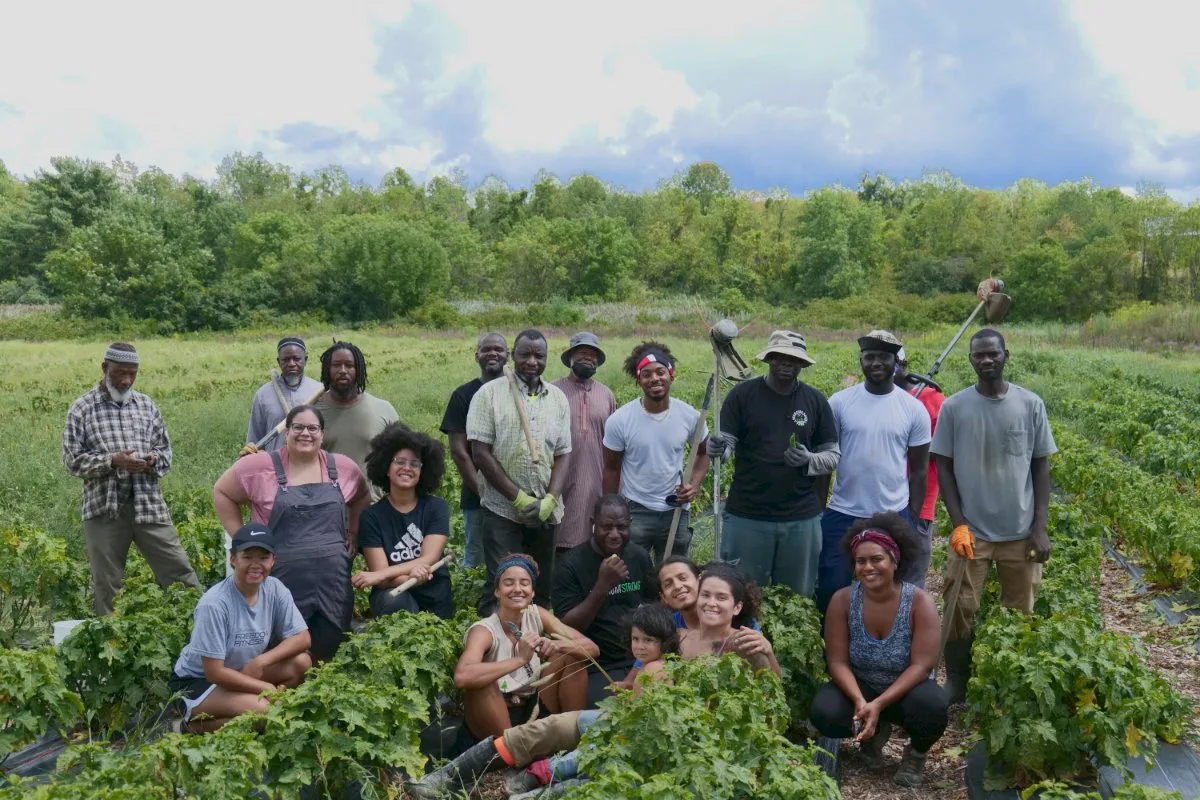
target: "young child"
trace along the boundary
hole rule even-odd
[[[635,659],[635,665],[624,681],[618,682],[615,686],[640,693],[636,680],[639,674],[658,675],[665,665],[663,660],[666,654],[679,654],[679,635],[675,620],[670,610],[660,604],[646,604],[637,608],[631,616],[627,628],[627,645]]]

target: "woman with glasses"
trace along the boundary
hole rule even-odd
[[[282,449],[242,457],[219,478],[212,492],[217,515],[230,535],[243,526],[243,508],[249,507],[251,521],[267,525],[274,535],[277,555],[272,574],[288,588],[310,631],[312,657],[319,662],[332,657],[349,629],[353,608],[353,594],[350,581],[350,564],[357,547],[359,518],[371,499],[365,479],[352,458],[322,450],[324,423],[321,413],[309,404],[293,407],[285,419],[286,441]]]
[[[360,545],[369,570],[356,573],[351,580],[356,588],[371,587],[370,606],[372,614],[377,617],[401,611],[428,611],[444,619],[453,617],[454,608],[449,571],[445,566],[435,570],[432,566],[442,559],[449,533],[450,508],[446,501],[434,494],[440,487],[445,469],[444,445],[425,434],[413,431],[401,423],[392,423],[371,440],[371,450],[366,459],[367,478],[386,494],[363,513]],[[417,584],[406,592],[393,597],[390,590],[411,579],[417,579]]]

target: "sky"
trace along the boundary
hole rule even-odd
[[[864,172],[916,179],[927,169],[947,169],[973,185],[1000,188],[1026,176],[1052,184],[1085,178],[1127,188],[1150,180],[1185,202],[1200,196],[1200,49],[1192,37],[1200,25],[1200,4],[1186,0],[1017,0],[965,3],[960,0],[687,0],[611,0],[593,4],[558,0],[349,0],[339,3],[210,0],[202,5],[120,0],[103,2],[24,1],[0,10],[0,158],[11,172],[31,176],[59,154],[108,161],[117,155],[140,166],[211,178],[224,155],[255,152],[303,171],[338,163],[355,179],[373,183],[398,166],[419,181],[461,170],[473,186],[492,174],[514,186],[529,185],[542,168],[564,180],[584,171],[629,190],[648,189],[695,161],[716,161],[742,189],[784,188],[795,194],[837,181],[853,187]]]

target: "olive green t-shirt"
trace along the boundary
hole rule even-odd
[[[370,451],[370,441],[384,429],[388,424],[399,421],[399,416],[390,402],[364,392],[353,405],[346,406],[333,404],[327,397],[323,397],[315,404],[325,419],[325,425],[323,446],[328,451],[344,455],[354,460],[365,475],[366,471],[365,461]]]
[[[1021,540],[1029,537],[1033,518],[1032,459],[1049,456],[1057,451],[1043,401],[1031,391],[1010,383],[1006,395],[1000,399],[987,398],[971,386],[949,397],[942,407],[931,445],[931,453],[952,458],[962,512],[972,532],[981,539],[995,542]]]

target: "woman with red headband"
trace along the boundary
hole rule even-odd
[[[835,738],[855,737],[868,769],[883,767],[883,751],[895,722],[907,732],[912,742],[905,750],[894,781],[901,786],[916,787],[921,784],[926,756],[930,747],[942,736],[948,722],[948,702],[944,691],[934,679],[939,646],[940,620],[934,601],[926,591],[899,580],[899,564],[917,555],[921,544],[915,531],[899,514],[890,511],[856,522],[841,541],[853,567],[855,582],[832,596],[825,620],[826,657],[832,681],[819,690],[812,704],[811,721],[823,735]]]

